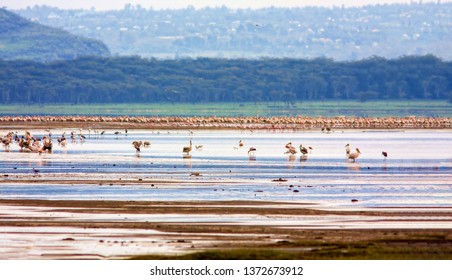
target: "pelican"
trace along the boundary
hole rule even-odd
[[[5,147],[5,149],[8,149],[13,139],[11,133],[9,133],[6,137],[2,138],[2,142]]]
[[[388,153],[384,151],[382,151],[382,155],[384,156],[384,159],[386,159],[388,155]]]
[[[289,154],[293,155],[297,153],[296,149],[294,148],[296,147],[290,147],[292,148],[288,148],[288,149],[285,153],[285,154]]]
[[[140,152],[140,148],[143,144],[142,141],[133,141],[132,144],[135,148],[137,152]]]
[[[346,151],[346,156],[348,157],[350,154],[350,145],[348,144],[345,145]]]
[[[359,149],[357,148],[356,147],[356,152],[348,154],[348,159],[351,160],[349,159],[353,160],[354,163],[357,157],[358,158],[361,153]]]
[[[251,161],[257,160],[256,159],[255,154],[254,154],[256,150],[256,148],[252,147],[250,147],[248,151],[249,159]]]
[[[192,149],[192,140],[190,140],[190,145],[188,146],[183,147],[183,153],[186,153],[188,155]]]
[[[53,146],[51,138],[47,136],[44,136],[43,139],[43,145],[39,150],[39,152],[47,152],[45,151],[51,152],[52,150],[52,146]]]
[[[66,147],[67,145],[67,141],[65,137],[63,137],[59,142],[59,143],[62,147]]]
[[[299,148],[301,153],[305,156],[307,153],[308,155],[308,149],[307,148],[302,146],[302,144],[300,144]]]

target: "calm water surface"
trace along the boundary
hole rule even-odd
[[[66,149],[57,145],[56,139],[64,130],[54,130],[54,150],[52,154],[20,153],[17,145],[13,145],[9,152],[0,152],[0,198],[53,199],[91,199],[183,201],[190,200],[233,200],[284,201],[342,206],[350,205],[392,207],[404,206],[413,207],[452,207],[452,131],[336,131],[332,133],[280,131],[195,131],[191,133],[187,130],[171,131],[134,130],[116,135],[112,129],[100,136],[84,131],[86,142],[69,143]],[[61,178],[84,179],[117,179],[142,180],[135,184],[107,184],[61,183]],[[290,141],[295,146],[302,144],[313,148],[306,158],[301,158],[299,151],[294,157],[286,155],[284,145]],[[33,168],[39,169],[38,181],[49,176],[55,183],[11,183],[12,178],[35,178]],[[344,147],[349,142],[353,151],[358,147],[362,153],[355,163],[346,161]],[[151,148],[142,148],[138,154],[130,143],[134,140],[151,141]],[[182,147],[188,146],[190,138],[194,142],[190,158],[182,158]],[[247,152],[250,147],[257,148],[254,156],[250,157]],[[31,132],[38,137],[45,132],[37,130]],[[386,160],[381,154],[385,150],[389,155]],[[201,176],[189,176],[193,172],[199,172]],[[194,145],[203,145],[202,149],[196,150]],[[243,140],[244,146],[238,147],[239,140]],[[357,199],[359,203],[352,203],[351,199]],[[4,136],[7,131],[0,131]]]

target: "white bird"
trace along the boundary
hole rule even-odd
[[[361,153],[359,149],[357,148],[356,147],[356,152],[348,154],[348,159],[353,161],[354,163],[357,157],[358,158]]]
[[[348,157],[350,153],[350,145],[348,144],[347,143],[345,147],[346,149],[346,157]]]

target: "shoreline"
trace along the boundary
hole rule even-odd
[[[322,129],[326,131],[342,129],[452,129],[452,118],[426,117],[417,117],[413,116],[405,117],[347,117],[343,116],[333,117],[305,117],[301,116],[291,117],[178,117],[161,117],[153,116],[149,117],[139,116],[114,116],[110,117],[102,116],[0,116],[0,127],[12,129],[29,128],[60,128],[75,127],[85,129],[112,128],[143,129],[274,129],[315,130]]]
[[[170,259],[185,258],[191,254],[207,254],[214,251],[213,260],[223,253],[225,258],[237,258],[254,259],[248,252],[278,252],[277,259],[281,259],[281,251],[288,255],[282,259],[292,257],[301,259],[452,259],[452,228],[420,227],[415,228],[391,226],[395,222],[408,225],[418,223],[420,219],[424,224],[435,223],[439,213],[443,219],[452,220],[452,209],[437,211],[430,209],[421,212],[411,209],[390,211],[375,209],[367,211],[344,211],[315,209],[316,205],[288,203],[241,201],[218,201],[214,202],[194,201],[169,202],[155,201],[84,201],[0,199],[0,228],[3,247],[2,259],[126,259],[130,258],[149,259]],[[303,221],[315,218],[323,220],[324,226],[301,225],[294,217],[302,217]],[[353,226],[358,222],[362,223],[371,218],[372,227]],[[243,217],[243,222],[228,222],[228,217]],[[342,220],[345,225],[326,226],[334,220]],[[231,252],[240,251],[239,256],[227,257]],[[272,222],[265,222],[264,217],[272,217]],[[356,221],[349,220],[357,216],[361,217]],[[220,216],[218,221],[208,220]],[[22,246],[24,242],[33,246]],[[371,253],[376,249],[378,254]]]

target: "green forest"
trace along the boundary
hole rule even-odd
[[[447,62],[433,56],[408,56],[390,60],[378,57],[352,62],[339,62],[323,58],[305,60],[301,59],[219,59],[209,58],[166,60],[148,59],[137,57],[86,57],[73,60],[43,63],[23,60],[0,60],[0,103],[5,104],[74,104],[127,103],[183,103],[236,102],[284,102],[288,104],[307,101],[343,100],[354,101],[383,100],[451,100],[452,93],[452,62]]]

